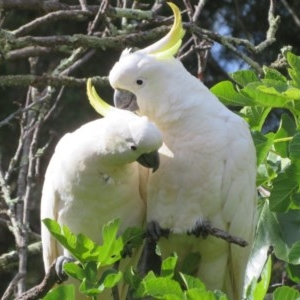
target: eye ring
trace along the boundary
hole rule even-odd
[[[136,82],[136,84],[140,86],[144,85],[144,80],[142,79],[137,79]]]

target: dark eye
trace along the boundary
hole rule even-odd
[[[132,145],[131,148],[131,150],[136,151],[137,149],[138,148],[134,145]]]
[[[139,86],[143,85],[144,81],[141,79],[137,79],[136,81],[137,85],[141,85]]]

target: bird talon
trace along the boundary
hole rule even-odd
[[[156,221],[152,221],[147,224],[147,236],[150,240],[155,241],[157,241],[162,237],[168,238],[170,233],[170,229],[166,229],[161,227]]]
[[[200,237],[200,236],[205,239],[209,234],[209,229],[211,226],[209,222],[205,220],[198,220],[195,225],[191,230],[186,233],[189,235],[194,235],[196,237]]]
[[[68,257],[62,255],[62,256],[57,257],[55,264],[55,269],[57,276],[59,280],[58,283],[61,283],[67,280],[69,276],[66,274],[63,268],[65,263],[74,262],[75,260],[74,258]]]

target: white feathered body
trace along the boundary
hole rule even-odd
[[[182,258],[190,252],[197,252],[202,256],[197,273],[210,289],[223,289],[231,299],[240,300],[245,270],[254,236],[255,227],[256,197],[255,179],[256,175],[256,158],[254,145],[247,125],[244,120],[229,110],[197,79],[188,73],[179,61],[172,58],[162,61],[136,53],[119,61],[109,75],[112,86],[130,90],[136,95],[140,113],[147,116],[154,121],[163,134],[164,145],[160,150],[161,165],[158,171],[150,176],[148,186],[147,209],[147,221],[157,221],[162,228],[171,229],[170,239],[160,238],[159,243],[163,257],[175,252]],[[221,229],[246,240],[250,244],[244,249],[217,238],[210,236],[206,239],[187,236],[187,232],[192,230],[198,221],[209,221],[213,227]],[[135,78],[141,78],[145,81],[143,87],[134,87],[132,76],[133,71]]]
[[[145,219],[145,180],[148,170],[134,162],[137,157],[135,153],[123,154],[127,141],[122,141],[121,137],[124,130],[124,137],[128,136],[126,130],[127,119],[126,114],[133,114],[125,111],[125,120],[115,118],[105,118],[87,123],[72,133],[66,134],[59,142],[52,157],[45,175],[45,181],[42,194],[41,211],[41,219],[47,218],[56,219],[58,223],[66,225],[76,234],[83,233],[97,243],[102,243],[102,228],[104,224],[115,218],[121,218],[120,234],[129,226],[143,226]],[[46,228],[42,224],[42,237],[44,262],[46,271],[56,257],[63,254],[69,256],[68,252],[60,247],[58,243],[50,235]],[[124,265],[136,263],[141,251],[137,251],[133,257],[124,261]],[[112,299],[109,291],[99,298],[105,300]],[[119,291],[121,299],[125,299],[126,288],[123,292],[122,287]],[[76,299],[81,299],[78,295]]]

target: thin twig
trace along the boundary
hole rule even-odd
[[[84,11],[88,11],[87,3],[86,0],[79,0],[80,5],[82,10]]]
[[[192,231],[188,232],[189,235],[193,234],[197,237],[206,237],[209,235],[211,235],[215,237],[220,238],[228,242],[228,243],[232,243],[242,247],[245,247],[249,244],[243,239],[239,237],[235,236],[234,236],[223,230],[215,227],[213,226],[208,222],[203,221],[198,223],[197,223],[195,227]]]
[[[1,299],[2,300],[7,300],[11,299],[11,294],[13,294],[14,290],[16,287],[19,281],[23,278],[24,278],[25,274],[17,273],[11,281],[5,291]]]
[[[13,268],[13,267],[18,265],[18,251],[16,250],[14,250],[7,253],[2,254],[0,257],[0,272]],[[42,245],[40,241],[39,242],[35,242],[33,243],[28,245],[28,251],[29,257],[33,257],[37,255],[40,255],[42,251]]]
[[[60,87],[64,85],[69,86],[76,87],[80,87],[85,86],[87,78],[78,78],[66,76],[58,76],[40,75],[42,76],[34,75],[7,75],[5,76],[0,76],[0,86],[8,86],[12,87],[17,86],[33,86],[38,87],[47,85],[55,87]],[[97,76],[93,78],[93,84],[101,87],[108,86],[109,83],[107,77],[101,77]]]
[[[37,300],[42,298],[52,289],[54,285],[61,281],[61,280],[57,275],[57,273],[55,269],[56,261],[54,261],[51,265],[48,272],[47,273],[40,284],[36,286],[25,292],[17,298],[14,300]]]
[[[7,117],[4,120],[0,121],[0,129],[3,126],[8,125],[11,120],[13,119],[18,115],[22,113],[24,113],[28,111],[34,107],[40,105],[38,104],[42,104],[47,98],[45,97],[43,97],[41,98],[35,102],[33,102],[26,107],[24,108],[19,108],[18,110],[11,114]]]
[[[286,0],[281,0],[282,3],[285,7],[292,17],[296,25],[300,28],[300,20],[296,13],[295,14],[295,10],[288,4]]]
[[[51,26],[53,26],[53,22],[62,20],[66,19],[69,20],[73,20],[84,21],[89,18],[93,15],[92,13],[88,11],[78,10],[72,10],[70,11],[66,10],[62,10],[64,11],[60,11],[52,12],[48,14],[41,17],[37,18],[13,31],[11,32],[17,37],[27,34],[32,31],[41,26],[46,26],[46,25],[51,23]]]
[[[232,243],[242,247],[245,247],[249,244],[245,240],[239,237],[235,236],[232,235],[225,231],[215,227],[208,223],[204,223],[206,224],[203,224],[204,228],[204,230],[206,230],[208,234],[224,240],[228,242],[228,243]]]

